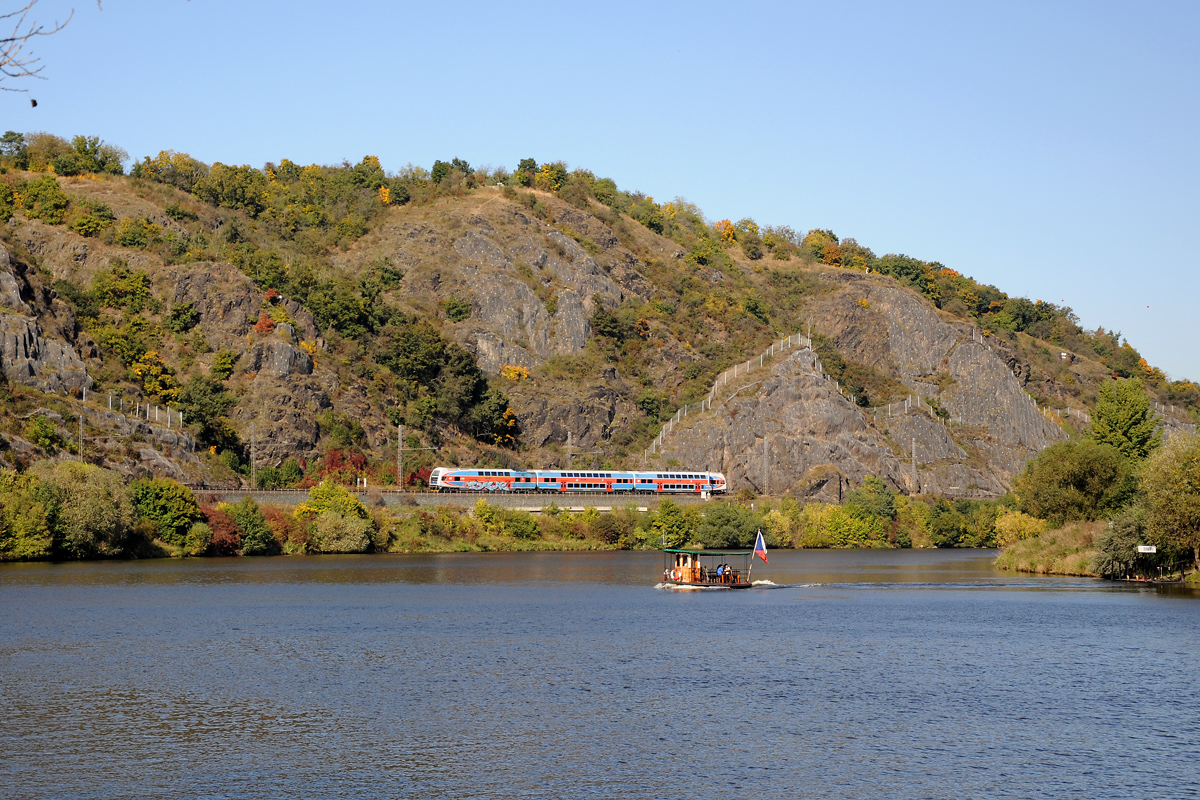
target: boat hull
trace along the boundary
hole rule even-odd
[[[753,587],[753,584],[744,582],[740,583],[727,584],[717,583],[693,583],[667,580],[661,583],[662,588],[693,589],[720,589],[725,590],[748,589]]]

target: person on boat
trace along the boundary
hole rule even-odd
[[[723,583],[724,581],[723,575],[724,576],[725,564],[719,564],[716,570],[717,579],[719,583]]]

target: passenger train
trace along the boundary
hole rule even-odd
[[[432,490],[442,492],[491,492],[536,493],[683,494],[722,493],[726,492],[726,480],[722,473],[683,471],[662,472],[574,471],[533,470],[529,471],[439,467],[432,470],[428,484]]]

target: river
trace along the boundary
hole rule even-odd
[[[0,573],[0,798],[1013,798],[1196,796],[1200,766],[1200,596],[1081,579],[1032,577],[996,572],[989,551],[889,551],[885,552],[775,552],[752,573],[780,586],[736,592],[671,593],[653,588],[663,563],[655,553],[454,554],[3,565]]]

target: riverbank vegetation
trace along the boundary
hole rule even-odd
[[[639,512],[636,501],[603,513],[591,508],[570,513],[551,502],[538,513],[508,508],[478,498],[472,505],[443,507],[385,506],[377,499],[366,502],[336,482],[323,482],[311,488],[302,503],[292,508],[261,506],[249,497],[236,502],[200,503],[190,489],[167,478],[139,479],[127,485],[116,472],[76,461],[42,461],[23,473],[0,469],[0,560],[126,558],[337,553],[605,549],[654,549],[664,545],[748,549],[761,529],[772,548],[991,547],[1024,516],[1005,503],[904,497],[874,478],[849,493],[843,506],[792,500],[722,501],[685,506],[663,497],[653,511]]]
[[[1200,437],[1176,431],[1163,444],[1163,431],[1140,382],[1122,379],[1103,385],[1088,435],[1053,445],[1028,462],[1015,484],[1023,525],[1000,535],[1000,544],[1004,549],[996,564],[1003,569],[1051,574],[1094,575],[1113,578],[1166,575],[1194,581],[1200,573]],[[1138,551],[1152,545],[1155,553]]]

